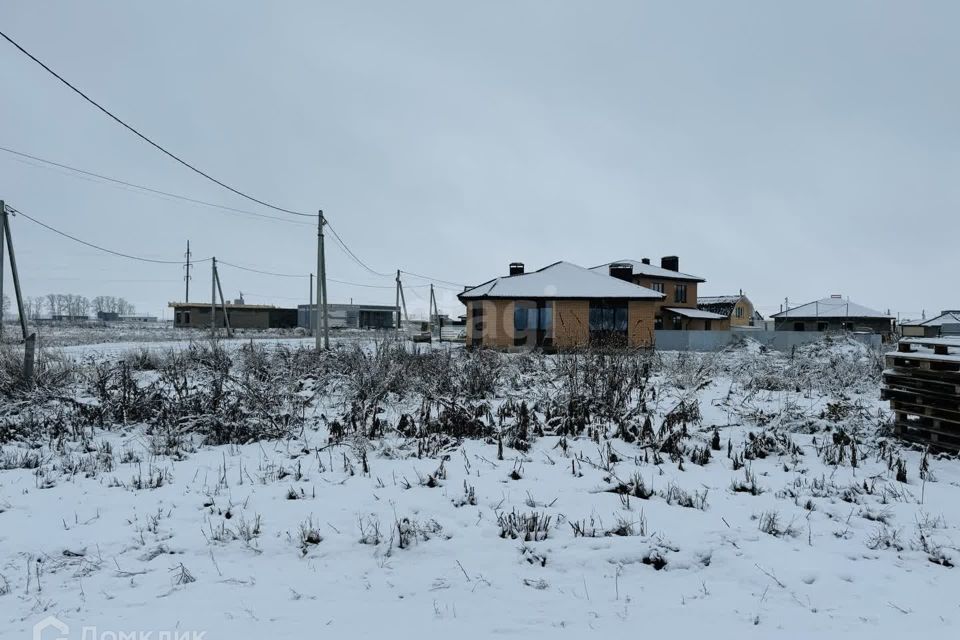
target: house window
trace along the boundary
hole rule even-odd
[[[189,311],[184,311],[183,314],[183,324],[186,325],[190,325],[191,323],[191,312]]]
[[[514,342],[515,346],[533,345],[538,346],[544,346],[552,330],[552,301],[516,301],[514,311]]]
[[[664,328],[663,318],[662,315],[655,316],[654,329],[657,330],[663,330]]]
[[[794,325],[794,329],[792,330],[796,331],[801,332],[805,330],[805,326],[803,322],[795,322]]]
[[[712,330],[712,322],[710,319],[706,319],[704,323],[704,328],[707,332],[708,331]]]
[[[741,306],[737,306],[735,309],[735,316],[738,318],[742,318],[744,314],[744,310]]]
[[[471,342],[472,346],[481,346],[483,335],[485,309],[482,303],[478,302],[471,305]]]
[[[844,322],[843,325],[843,329],[846,331],[854,331],[854,323],[852,322]]]
[[[621,340],[626,338],[628,326],[628,310],[626,301],[591,301],[589,309],[589,328],[591,340]]]
[[[662,282],[653,282],[650,288],[660,293],[664,293],[664,283]]]
[[[682,330],[682,317],[675,315],[672,318],[672,330]]]
[[[687,284],[676,284],[674,290],[674,299],[675,303],[687,303]]]
[[[828,329],[829,324],[826,322],[821,321],[817,323],[817,331],[820,332],[826,332]]]
[[[182,323],[182,312],[176,310],[175,315],[175,324],[177,325],[181,325]]]

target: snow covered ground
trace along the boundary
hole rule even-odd
[[[28,638],[35,622],[54,614],[79,639],[84,626],[108,632],[206,632],[205,638],[397,637],[456,638],[668,634],[672,637],[952,637],[958,620],[960,469],[956,460],[912,450],[883,436],[888,417],[879,396],[879,360],[857,344],[814,345],[793,358],[749,345],[719,354],[643,354],[615,357],[473,354],[451,347],[433,351],[428,363],[391,356],[383,344],[312,367],[295,361],[296,346],[285,345],[289,376],[269,381],[261,360],[231,374],[231,382],[267,395],[271,385],[289,385],[298,399],[286,437],[246,442],[233,431],[218,446],[201,420],[165,422],[153,396],[134,387],[170,383],[162,366],[143,355],[112,377],[103,372],[72,378],[64,391],[4,399],[0,426],[0,638]],[[103,427],[71,424],[99,405]],[[252,428],[270,419],[254,412],[230,429]],[[426,367],[447,367],[437,379]]]

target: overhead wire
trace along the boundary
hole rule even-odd
[[[220,209],[229,212],[278,221],[286,223],[307,226],[313,226],[311,223],[284,217],[270,215],[206,201],[159,189],[127,181],[51,160],[6,147],[0,145],[0,151],[46,165],[62,169],[130,188],[199,205]],[[40,165],[28,163],[39,168],[46,168]]]
[[[73,241],[86,246],[106,253],[125,258],[143,262],[159,264],[184,264],[184,260],[164,260],[144,257],[113,250],[79,238],[45,223],[19,210],[7,205],[6,207],[9,212],[19,215],[48,230]],[[203,263],[211,260],[211,258],[205,258],[191,261],[193,263]]]
[[[58,80],[100,111],[151,146],[197,174],[239,196],[271,209],[292,215],[306,217],[316,217],[316,215],[304,213],[278,206],[257,198],[229,185],[207,173],[168,150],[117,116],[85,93],[27,50],[5,33],[0,30],[0,36]]]
[[[318,214],[305,213],[278,206],[257,198],[227,184],[173,153],[120,118],[54,70],[1,30],[0,36],[59,81],[97,109],[148,144],[190,170],[225,189],[243,198],[279,212],[302,217],[315,218]],[[353,261],[372,274],[382,277],[391,277],[392,274],[376,271],[357,256],[328,222],[327,224],[338,244]],[[443,283],[459,287],[464,285],[450,281],[400,270],[408,275],[429,281]],[[126,186],[156,192],[160,191],[130,183]],[[96,248],[120,255],[119,252],[115,252],[84,242]],[[123,182],[97,175],[96,177],[123,184]],[[170,197],[179,197],[173,194],[162,193]],[[211,204],[197,201],[198,204]],[[183,196],[182,199],[194,201]]]

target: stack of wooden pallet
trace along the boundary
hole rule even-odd
[[[887,354],[882,399],[889,400],[896,417],[895,430],[899,437],[931,446],[935,449],[960,452],[960,338],[904,338],[899,342],[897,351]]]

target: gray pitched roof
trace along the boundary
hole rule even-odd
[[[512,276],[503,276],[466,290],[458,295],[461,301],[488,298],[515,299],[647,299],[656,300],[663,299],[663,293],[581,267],[572,263],[560,261],[536,271]]]
[[[703,278],[689,274],[662,268],[662,267],[629,259],[618,260],[591,268],[594,271],[601,271],[608,274],[610,264],[628,264],[632,266],[634,275],[641,275],[656,278],[677,279],[701,282],[706,282]]]
[[[890,319],[888,315],[839,297],[828,297],[815,301],[774,314],[770,317],[777,318],[865,318]]]

